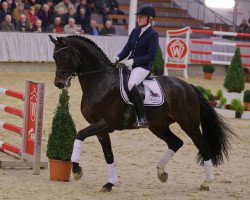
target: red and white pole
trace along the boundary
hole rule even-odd
[[[6,112],[20,117],[23,118],[23,111],[19,109],[9,106],[3,105],[4,104],[0,104],[0,110],[2,110]]]
[[[21,155],[21,149],[6,142],[0,141],[0,150],[5,152],[8,153],[10,152],[11,153],[15,154],[19,156]]]

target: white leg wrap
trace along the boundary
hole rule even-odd
[[[156,167],[159,168],[165,168],[166,165],[171,158],[172,158],[175,153],[173,150],[167,148],[167,149],[164,154],[160,161],[158,162]]]
[[[213,169],[213,165],[211,159],[207,161],[204,161],[204,166],[206,178],[207,182],[210,182],[214,180]]]
[[[109,179],[108,182],[112,183],[115,187],[116,186],[118,185],[118,180],[119,182],[118,178],[117,173],[115,166],[115,165],[113,162],[112,164],[108,164]]]
[[[77,140],[77,138],[74,142],[74,146],[72,154],[71,159],[72,162],[79,163],[80,159],[80,157],[82,146],[82,142],[81,140]]]

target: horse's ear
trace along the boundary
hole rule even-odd
[[[51,41],[55,44],[59,43],[58,42],[55,38],[52,37],[52,35],[49,35]]]
[[[56,37],[58,41],[58,43],[63,45],[67,46],[67,41],[62,38],[64,37]]]

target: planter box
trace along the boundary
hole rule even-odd
[[[243,101],[243,97],[244,93],[242,91],[241,93],[227,92],[225,90],[224,95],[224,96],[227,100],[227,104],[230,104],[233,98],[234,99],[241,99],[239,100]]]
[[[234,110],[230,110],[218,108],[215,108],[215,110],[216,112],[224,117],[229,118],[237,118],[235,117],[236,113]],[[243,113],[241,117],[241,119],[250,119],[250,111],[243,111]]]
[[[250,111],[244,111],[241,117],[243,119],[250,119]]]
[[[235,118],[235,113],[237,113],[233,110],[229,110],[225,109],[215,108],[216,112],[224,117],[231,118]]]

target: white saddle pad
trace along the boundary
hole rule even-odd
[[[159,106],[163,104],[164,102],[164,98],[161,87],[158,81],[154,78],[151,80],[144,80],[143,82],[145,93],[144,105],[147,106]],[[124,88],[124,84],[122,72],[122,69],[120,69],[120,92],[123,99],[127,104],[132,104],[129,100],[128,96]]]

